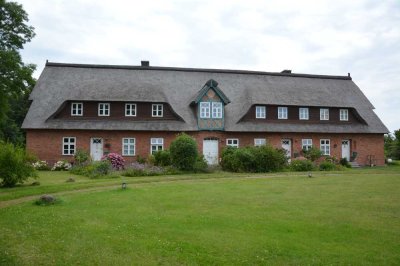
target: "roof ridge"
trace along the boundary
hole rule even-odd
[[[325,75],[313,74],[293,73],[271,72],[260,71],[246,70],[218,69],[206,68],[193,68],[173,67],[151,66],[143,66],[121,65],[88,64],[68,63],[62,63],[52,62],[46,61],[46,67],[62,67],[85,68],[91,68],[114,69],[119,69],[142,70],[155,70],[172,71],[195,72],[223,73],[230,74],[238,74],[261,75],[279,76],[294,77],[312,78],[329,79],[352,80],[351,76]]]

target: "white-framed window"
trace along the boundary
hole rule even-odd
[[[108,103],[99,103],[98,106],[98,116],[109,116],[110,114],[110,104]]]
[[[286,107],[278,107],[278,119],[288,119],[288,108]]]
[[[254,141],[254,145],[257,146],[261,146],[266,145],[266,139],[264,138],[255,138]]]
[[[299,119],[302,120],[308,120],[309,118],[309,108],[299,108]]]
[[[153,154],[158,151],[163,150],[163,146],[164,140],[163,138],[151,138],[151,154]]]
[[[74,137],[63,137],[62,148],[62,155],[73,155],[75,154],[76,146],[76,138]]]
[[[236,139],[231,138],[233,139],[227,139],[226,141],[226,145],[229,146],[238,148],[239,146],[239,139],[235,138]]]
[[[71,103],[71,116],[82,116],[83,114],[83,103],[82,103],[75,102]]]
[[[302,139],[302,150],[306,150],[306,151],[311,149],[312,147],[312,139]]]
[[[212,102],[212,118],[222,118],[222,102]]]
[[[348,109],[340,109],[340,121],[348,121]]]
[[[320,149],[322,153],[322,155],[330,155],[330,140],[328,139],[321,139],[320,142]]]
[[[123,138],[122,141],[122,155],[127,156],[134,156],[135,154],[135,138]]]
[[[152,117],[163,117],[163,104],[152,104]]]
[[[256,118],[260,119],[265,118],[266,118],[266,107],[264,106],[256,106]]]
[[[329,120],[329,109],[325,108],[321,108],[320,111],[320,120]]]
[[[210,118],[210,102],[200,102],[200,118]]]
[[[136,111],[137,105],[135,104],[130,103],[126,103],[125,106],[125,116],[136,116]]]

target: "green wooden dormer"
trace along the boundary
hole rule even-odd
[[[199,130],[224,130],[224,106],[231,102],[226,95],[222,91],[218,86],[218,83],[214,80],[210,78],[199,92],[196,97],[190,104],[196,106],[197,122]]]

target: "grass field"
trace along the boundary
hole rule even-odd
[[[40,187],[25,186],[9,189],[0,189],[0,265],[175,265],[180,264],[249,265],[400,265],[400,167],[394,166],[335,172],[315,172],[312,179],[303,173],[284,173],[260,175],[220,173],[163,177],[124,178],[128,185],[128,190],[120,190],[121,179],[90,180],[79,176],[76,183],[64,183],[70,174],[63,172],[41,172]],[[58,193],[63,203],[51,206],[33,206],[31,196],[47,192]]]

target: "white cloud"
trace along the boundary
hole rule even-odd
[[[365,0],[349,1],[345,0],[331,1],[319,1],[305,0],[301,1],[281,0],[272,1],[254,0],[222,1],[216,0],[194,1],[132,1],[116,0],[112,1],[80,0],[58,1],[36,0],[18,0],[29,14],[30,24],[35,26],[37,35],[22,53],[24,61],[38,64],[37,77],[40,73],[46,60],[64,62],[138,65],[141,59],[150,60],[152,65],[215,68],[247,69],[273,71],[288,69],[301,73],[344,75],[351,71],[354,80],[375,106],[378,114],[391,131],[400,128],[400,79],[400,51],[398,47],[400,40],[400,6],[396,0],[383,1]]]

